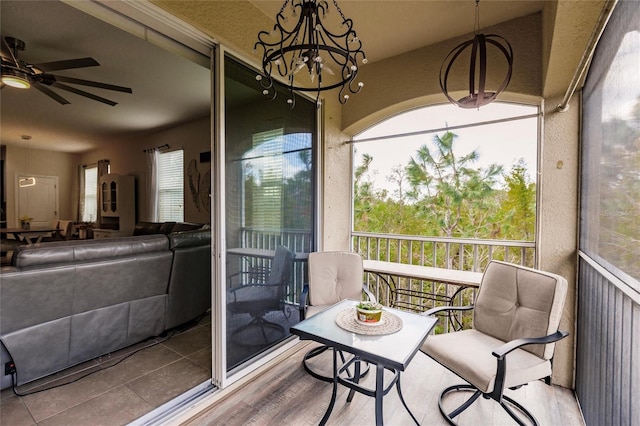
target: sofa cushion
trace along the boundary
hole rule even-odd
[[[173,226],[171,232],[180,232],[185,231],[194,230],[202,228],[203,225],[198,223],[180,222],[173,224]]]
[[[176,248],[195,247],[211,244],[211,229],[196,229],[191,231],[174,232],[168,235],[169,241],[169,247],[172,251]]]
[[[134,236],[145,235],[158,234],[162,223],[152,222],[138,222],[135,227],[133,233]]]
[[[66,241],[47,243],[18,247],[13,255],[12,265],[20,269],[49,266],[57,264],[66,264],[85,261],[99,260],[168,250],[168,241],[165,235],[149,235],[137,237],[126,237],[107,239]]]
[[[172,232],[173,229],[176,223],[177,222],[163,222],[165,223],[161,223],[157,232],[162,234],[167,235]]]

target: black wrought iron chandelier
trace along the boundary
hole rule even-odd
[[[464,42],[454,48],[444,60],[440,70],[440,87],[444,94],[451,103],[463,108],[478,108],[492,102],[505,90],[509,83],[512,75],[513,59],[512,47],[507,40],[500,36],[493,34],[486,35],[478,34],[479,24],[479,0],[476,0],[476,9],[474,31],[474,38]],[[454,63],[467,48],[471,48],[469,71],[469,94],[461,99],[456,100],[450,96],[448,84],[449,73]],[[496,47],[504,55],[507,65],[507,70],[504,78],[496,90],[492,91],[487,89],[487,49],[488,45]]]
[[[295,104],[294,91],[317,92],[316,101],[319,105],[320,92],[339,88],[338,100],[344,105],[352,94],[358,93],[365,84],[356,81],[359,64],[366,64],[367,60],[362,49],[362,44],[353,28],[353,21],[345,17],[335,0],[332,1],[342,21],[332,22],[325,19],[330,14],[329,5],[326,0],[285,0],[278,14],[272,32],[260,31],[254,49],[263,48],[262,65],[263,75],[256,75],[265,96],[275,99],[277,93],[274,84],[274,78],[282,78],[287,81],[290,97],[286,100],[292,108]]]

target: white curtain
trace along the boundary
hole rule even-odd
[[[159,151],[157,148],[154,148],[146,150],[147,165],[146,172],[146,191],[148,203],[147,206],[147,221],[154,222],[158,222],[159,201],[158,203],[159,198],[158,191],[159,193],[158,182],[158,167]]]
[[[78,180],[79,184],[78,199],[78,205],[77,220],[82,221],[84,216],[85,206],[85,200],[84,196],[85,192],[85,171],[86,165],[80,165],[78,168]]]

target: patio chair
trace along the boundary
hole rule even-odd
[[[363,282],[363,265],[362,258],[359,254],[350,252],[330,251],[310,253],[308,258],[309,278],[309,283],[304,286],[300,298],[300,312],[301,320],[308,318],[342,300],[346,299],[361,300],[363,291],[371,301],[376,299]],[[330,347],[323,345],[310,350],[303,358],[303,367],[308,373],[317,379],[329,382],[333,382],[333,377],[323,375],[315,371],[308,365],[307,361],[325,352]],[[341,351],[340,356],[344,364],[345,358]],[[365,375],[369,367],[361,373],[361,377]]]
[[[230,288],[227,293],[227,310],[232,314],[250,314],[253,320],[234,331],[236,337],[242,335],[251,329],[258,328],[266,344],[270,343],[267,330],[272,329],[284,336],[285,332],[284,327],[265,318],[266,313],[274,311],[284,310],[284,299],[289,283],[292,270],[294,255],[289,249],[283,246],[278,246],[272,261],[270,270],[263,283],[255,283],[243,284]],[[236,338],[237,343],[250,344],[240,338]]]
[[[552,364],[555,342],[567,336],[567,332],[558,330],[567,291],[567,281],[561,276],[504,262],[491,261],[484,274],[473,306],[461,307],[437,307],[422,314],[433,315],[441,311],[453,309],[464,310],[473,309],[473,328],[455,332],[430,336],[426,340],[421,349],[427,355],[463,379],[468,383],[448,387],[441,393],[438,404],[441,413],[449,424],[455,425],[454,419],[472,404],[479,396],[496,401],[519,424],[525,423],[510,406],[514,407],[534,425],[538,424],[534,416],[524,407],[513,399],[504,395],[504,389],[515,389],[542,378],[549,386],[551,382]],[[474,393],[462,405],[448,412],[444,409],[443,402],[446,395],[458,391]]]

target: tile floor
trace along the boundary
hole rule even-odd
[[[109,355],[93,360],[52,376],[19,387],[16,391],[27,396],[16,396],[11,389],[2,390],[0,405],[0,424],[13,426],[32,425],[57,425],[74,426],[125,425],[211,378],[211,332],[210,317],[207,316],[192,327],[165,339],[160,338],[138,344]],[[37,393],[31,392],[61,384],[67,384]],[[96,371],[86,376],[89,371]]]

